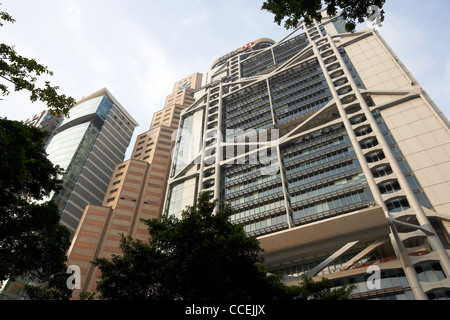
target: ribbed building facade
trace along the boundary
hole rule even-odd
[[[206,77],[206,85],[195,92],[195,103],[182,112],[163,213],[178,215],[186,205],[192,205],[199,192],[206,191],[222,205],[229,202],[236,212],[231,218],[233,222],[243,225],[247,234],[258,237],[263,248],[266,268],[272,272],[281,271],[288,283],[297,283],[301,274],[306,273],[313,277],[325,276],[335,281],[337,286],[347,283],[356,285],[352,299],[444,299],[450,297],[450,260],[449,256],[450,206],[450,123],[376,30],[368,28],[351,34],[345,33],[344,22],[341,18],[324,17],[321,23],[316,22],[311,26],[302,25],[279,42],[268,39],[259,39],[215,61]],[[372,283],[372,276],[381,281]]]

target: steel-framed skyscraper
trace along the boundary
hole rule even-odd
[[[356,285],[352,299],[438,299],[450,297],[450,260],[448,251],[450,223],[450,127],[447,119],[375,29],[370,28],[354,33],[345,33],[343,20],[339,17],[324,17],[321,23],[315,22],[310,26],[302,25],[279,42],[261,38],[216,60],[207,75],[206,85],[195,93],[196,102],[182,113],[165,202],[164,214],[179,214],[186,205],[192,205],[199,192],[206,191],[222,205],[229,202],[235,210],[232,221],[243,225],[249,235],[257,236],[264,250],[265,264],[269,271],[281,271],[289,283],[296,283],[303,272],[313,276],[325,276],[335,281],[336,285],[351,283]],[[380,281],[369,284],[372,269]]]

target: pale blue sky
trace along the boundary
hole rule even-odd
[[[0,10],[9,12],[16,20],[16,24],[6,24],[0,31],[0,41],[7,44],[14,44],[18,52],[48,66],[55,74],[49,79],[53,85],[59,85],[63,93],[73,96],[78,100],[102,88],[106,87],[140,124],[135,134],[148,130],[153,113],[163,107],[166,97],[172,89],[173,83],[195,72],[206,73],[215,59],[258,38],[267,37],[279,42],[289,32],[273,22],[273,15],[260,9],[263,0],[180,0],[162,1],[126,0],[2,0]],[[387,0],[385,24],[378,30],[445,114],[450,117],[450,31],[447,14],[450,10],[450,0]],[[42,103],[30,103],[26,94],[12,92],[0,102],[0,115],[15,120],[24,120],[46,108]],[[134,138],[129,145],[134,146]]]

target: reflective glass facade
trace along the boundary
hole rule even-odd
[[[122,161],[135,127],[137,124],[105,89],[83,100],[70,110],[69,117],[64,119],[49,142],[46,149],[49,158],[55,165],[59,165],[64,171],[62,178],[62,190],[53,197],[60,210],[62,224],[67,226],[73,234],[77,228],[80,219],[87,204],[101,204],[110,179],[116,164]]]

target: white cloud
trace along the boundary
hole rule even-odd
[[[65,21],[65,26],[70,30],[77,30],[81,28],[81,9],[79,6],[72,2],[68,7],[66,10]]]

